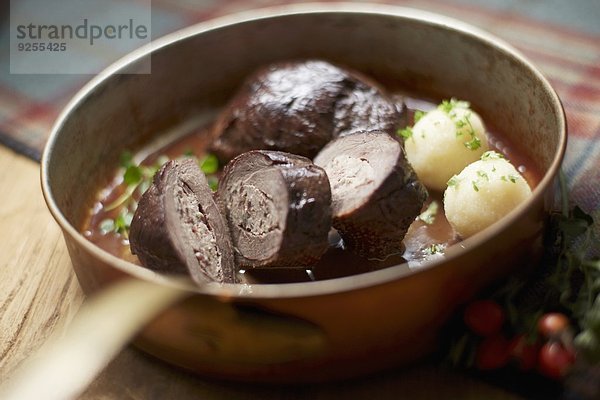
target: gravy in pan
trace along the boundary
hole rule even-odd
[[[390,267],[414,269],[427,262],[443,256],[445,249],[459,241],[445,217],[443,206],[443,193],[430,191],[428,200],[424,206],[425,211],[432,202],[437,202],[438,207],[433,223],[428,224],[417,218],[410,228],[404,240],[404,253],[391,256],[384,260],[367,260],[345,250],[341,241],[333,230],[330,234],[330,246],[328,250],[317,264],[303,268],[261,268],[238,272],[242,283],[277,283],[300,282],[329,279],[363,273]],[[108,218],[115,219],[120,212],[119,208],[109,211],[104,210],[105,205],[112,203],[123,193],[125,186],[122,182],[122,171],[117,173],[112,182],[100,190],[98,200],[94,205],[82,229],[83,233],[89,240],[103,249],[116,256],[136,264],[141,265],[136,256],[131,253],[127,238],[117,233],[103,233],[100,227],[101,222]],[[512,162],[533,189],[539,183],[540,175],[533,163],[514,146],[503,138],[501,134],[488,125],[487,130],[490,149],[501,153]],[[198,129],[161,147],[144,158],[142,164],[153,164],[161,154],[171,158],[180,157],[193,148],[196,155],[201,156],[203,150],[208,147],[207,135],[194,134]],[[434,103],[416,98],[404,97],[409,110],[416,109],[427,111],[435,108]],[[413,111],[409,111],[411,120]]]

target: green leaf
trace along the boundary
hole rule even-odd
[[[426,113],[420,110],[415,110],[413,120],[414,118],[414,123],[417,123]]]
[[[211,175],[207,177],[207,178],[209,186],[213,192],[216,192],[218,190],[219,182],[218,178],[216,176],[212,175]]]
[[[130,151],[126,150],[121,153],[120,158],[120,165],[121,167],[126,168],[133,164],[133,155]]]
[[[213,174],[217,172],[219,168],[219,164],[218,159],[214,154],[209,153],[199,160],[199,165],[201,170],[206,174]]]
[[[438,107],[438,109],[447,113],[449,113],[453,108],[451,101],[452,100],[443,100]]]
[[[424,252],[428,255],[441,254],[443,254],[445,246],[441,244],[433,244],[425,248]]]
[[[449,187],[453,187],[458,186],[459,182],[459,178],[455,175],[449,179],[447,183],[448,188]]]
[[[128,185],[135,185],[139,183],[142,179],[143,178],[143,174],[142,170],[139,166],[133,165],[131,165],[127,167],[123,177],[124,182]]]
[[[574,338],[574,343],[579,351],[585,357],[587,361],[593,365],[595,365],[600,362],[600,337],[596,333],[589,330],[584,330]]]
[[[403,129],[399,129],[397,132],[397,135],[402,137],[405,139],[412,137],[413,133],[412,129],[411,127],[407,127]]]
[[[449,100],[444,100],[438,105],[438,109],[447,113],[449,113],[455,108],[465,108],[465,109],[470,107],[470,103],[466,101],[456,100],[458,99],[452,98]]]
[[[134,214],[127,209],[124,209],[117,217],[115,220],[115,229],[118,233],[122,234],[127,237]]]
[[[100,222],[99,227],[101,234],[104,235],[115,231],[115,223],[113,219],[104,219],[104,220]]]
[[[436,215],[438,211],[439,206],[437,202],[438,201],[432,201],[428,206],[426,210],[421,213],[418,217],[420,220],[429,225],[433,224],[435,221]]]
[[[499,159],[503,159],[504,157],[503,155],[495,151],[491,150],[489,151],[487,151],[482,154],[481,159],[483,161],[494,160]]]
[[[469,141],[464,143],[464,145],[467,149],[472,150],[476,150],[480,148],[481,146],[481,141],[478,137],[473,135],[472,139]]]

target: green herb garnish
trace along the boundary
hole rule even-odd
[[[422,212],[418,217],[420,220],[429,225],[433,224],[435,221],[439,206],[437,202],[438,201],[433,200],[428,206],[427,209]]]
[[[99,227],[100,231],[102,235],[105,235],[111,232],[115,231],[115,221],[112,219],[105,219],[100,222]]]
[[[483,161],[494,160],[499,159],[503,159],[504,157],[503,155],[495,151],[491,150],[490,151],[486,151],[486,152],[482,154],[481,159]]]
[[[124,168],[126,168],[133,164],[134,164],[133,159],[133,154],[129,151],[126,150],[121,153],[120,158],[120,165]]]
[[[443,254],[445,248],[444,245],[440,244],[432,244],[424,249],[424,252],[426,255]]]
[[[438,104],[438,109],[443,111],[447,113],[449,113],[455,109],[456,108],[468,108],[470,107],[470,103],[466,101],[461,101],[454,98],[449,99],[451,100],[443,100],[439,106]]]
[[[469,141],[464,143],[464,146],[470,150],[475,150],[481,147],[481,141],[478,137],[473,134],[472,139]]]
[[[108,212],[119,209],[119,214],[113,219],[108,218],[102,221],[99,226],[99,229],[102,234],[115,233],[128,237],[129,229],[137,204],[137,198],[146,191],[149,187],[155,174],[161,166],[169,160],[166,156],[162,155],[151,165],[138,165],[134,162],[133,153],[126,151],[121,154],[120,160],[120,164],[123,169],[123,182],[124,188],[122,194],[112,202],[104,206],[103,211]]]
[[[207,177],[207,178],[209,186],[213,192],[216,192],[218,190],[219,182],[218,178],[216,176],[212,175],[211,175]]]
[[[126,238],[128,237],[129,231],[130,226],[133,219],[134,212],[127,208],[123,208],[116,218],[112,219],[108,218],[100,222],[99,227],[101,234],[104,235],[111,233],[114,233],[122,235]]]
[[[449,179],[447,183],[448,188],[449,187],[453,187],[458,186],[459,182],[459,178],[455,175]]]
[[[116,209],[121,206],[128,206],[129,202],[134,201],[133,196],[137,193],[141,195],[150,185],[154,175],[162,165],[169,160],[167,156],[160,156],[153,164],[148,166],[144,165],[136,165],[130,152],[124,152],[121,156],[121,165],[124,169],[123,178],[123,184],[126,186],[123,192],[116,200],[109,204],[104,206],[104,211],[110,211]]]
[[[200,168],[205,174],[213,174],[217,172],[219,168],[219,163],[217,157],[214,155],[209,153],[202,158],[198,161]]]
[[[423,111],[419,110],[415,110],[413,120],[414,118],[414,123],[417,123],[426,113]]]
[[[153,178],[156,173],[165,163],[169,161],[168,157],[164,155],[159,156],[153,164],[149,165],[136,164],[132,152],[126,151],[121,154],[120,160],[120,164],[123,169],[123,192],[119,197],[109,204],[105,205],[103,211],[108,212],[119,209],[119,213],[114,219],[108,218],[100,222],[99,227],[101,234],[116,233],[128,238],[129,228],[134,214],[137,207],[137,199],[151,186]],[[218,187],[218,179],[216,175],[219,168],[218,158],[212,154],[207,154],[201,159],[196,161],[200,168],[207,177],[208,183],[212,191],[216,191]],[[185,157],[195,158],[193,151],[189,149],[182,155]]]
[[[124,208],[114,221],[114,231],[128,238],[129,229],[133,218],[134,213],[128,209]]]
[[[514,175],[504,175],[499,178],[503,181],[506,182],[516,183],[518,177]]]
[[[476,181],[472,181],[472,185],[473,189],[475,192],[479,192],[479,190],[478,183]]]
[[[484,180],[489,181],[489,177],[487,173],[486,172],[482,170],[478,170],[477,173],[477,175],[481,178],[486,179]]]
[[[135,185],[139,183],[143,178],[143,172],[141,167],[135,165],[131,165],[127,167],[123,176],[123,180],[125,184],[130,185]]]
[[[407,127],[403,129],[399,129],[397,132],[397,135],[402,137],[405,139],[411,138],[413,134],[413,131],[411,127]]]

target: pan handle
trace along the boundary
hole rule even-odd
[[[117,283],[86,301],[76,315],[65,333],[61,335],[54,334],[35,356],[30,357],[8,382],[0,390],[0,398],[6,400],[27,400],[32,399],[61,400],[77,398],[93,380],[136,334],[155,317],[171,305],[189,295],[191,293],[168,285],[163,285],[135,279],[128,279]]]

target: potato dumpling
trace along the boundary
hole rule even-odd
[[[495,222],[507,214],[530,196],[532,192],[528,184],[523,177],[510,162],[494,151],[485,152],[480,160],[472,163],[465,168],[457,175],[452,177],[448,182],[448,186],[444,194],[444,206],[447,219],[457,234],[464,238],[468,237],[482,230]]]
[[[408,128],[399,133],[405,137],[405,149],[408,160],[413,167],[422,183],[428,188],[441,191],[445,190],[447,181],[469,164],[479,159],[483,153],[489,149],[484,125],[479,115],[469,108],[468,102],[453,100],[442,102],[438,108],[425,114],[417,120],[412,129]]]

